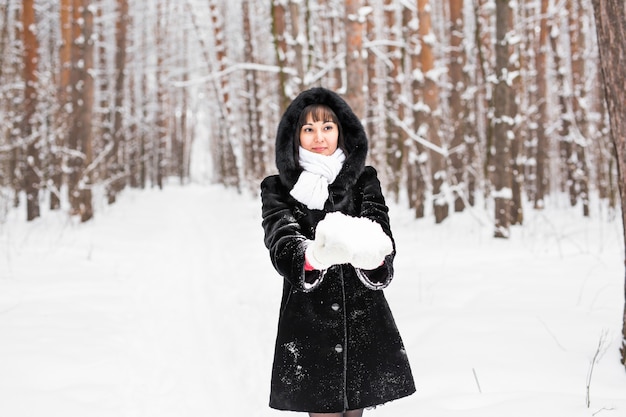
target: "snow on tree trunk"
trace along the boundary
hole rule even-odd
[[[59,132],[54,139],[54,144],[60,149],[67,145],[68,135],[70,131],[71,115],[67,108],[71,105],[71,88],[70,84],[71,70],[71,54],[73,42],[72,37],[72,0],[61,0],[59,8],[59,22],[61,39],[59,49],[59,60],[58,67],[59,69],[57,90],[57,113],[54,117],[57,131]],[[54,210],[59,209],[61,205],[60,196],[60,192],[63,182],[63,172],[62,168],[63,158],[61,152],[53,152],[53,157],[51,161],[53,167],[49,170],[53,172],[51,179],[55,192],[51,193],[50,208]]]
[[[91,119],[93,112],[93,80],[91,72],[93,65],[93,42],[91,38],[93,27],[93,16],[91,11],[88,7],[88,0],[73,0],[71,20],[72,30],[70,83],[71,89],[71,122],[68,140],[68,147],[71,153],[68,159],[69,172],[68,185],[68,193],[72,214],[80,216],[82,222],[93,218],[91,183],[92,142]]]
[[[368,99],[363,122],[369,139],[369,156],[373,164],[380,170],[381,177],[381,182],[386,183],[386,174],[384,168],[384,158],[379,157],[382,152],[378,149],[381,147],[380,141],[375,140],[378,134],[378,128],[377,117],[379,113],[378,99],[379,91],[377,69],[377,64],[378,60],[374,51],[366,48],[366,61],[367,93]],[[372,8],[370,13],[366,13],[365,32],[365,42],[369,43],[377,38],[375,16],[378,9]]]
[[[626,68],[624,64],[626,57],[626,3],[622,0],[593,0],[600,59],[600,64],[602,72],[606,100],[610,119],[611,135],[616,149],[619,175],[619,186],[621,198],[623,230],[626,240],[626,120],[624,116],[626,112]],[[625,306],[623,318],[621,357],[622,364],[626,365],[626,306]],[[625,282],[625,296],[626,294],[626,280]]]
[[[519,126],[516,122],[519,118],[519,109],[517,97],[521,93],[520,60],[515,58],[520,56],[520,46],[518,41],[509,41],[509,55],[507,72],[509,78],[507,82],[507,112],[510,121],[509,132],[511,183],[511,199],[509,207],[510,212],[509,219],[511,225],[521,225],[523,221],[522,191],[523,183],[523,177],[521,173],[520,155],[521,145],[521,139],[519,133]],[[508,40],[519,39],[515,31],[518,26],[516,24],[516,17],[519,11],[515,3],[511,3],[511,10],[509,14],[509,32],[507,36]]]
[[[560,191],[567,190],[571,206],[576,204],[578,197],[576,190],[576,175],[577,165],[575,156],[574,156],[576,144],[572,134],[572,123],[571,110],[568,102],[570,94],[566,85],[565,72],[562,68],[565,64],[563,57],[562,42],[560,38],[564,34],[560,30],[559,23],[561,17],[557,14],[551,18],[549,25],[549,39],[553,54],[554,66],[557,70],[555,76],[557,85],[559,114],[560,114],[558,125],[560,164],[562,167],[563,174],[558,176],[561,178]]]
[[[281,115],[290,103],[290,98],[287,89],[287,74],[286,70],[287,64],[286,22],[285,15],[286,11],[282,0],[272,0],[272,31],[275,53],[276,64],[280,67],[278,76],[279,80],[279,107],[278,111]]]
[[[407,46],[406,58],[410,64],[411,71],[408,75],[408,87],[409,91],[407,95],[411,107],[411,111],[407,118],[407,122],[411,122],[410,128],[415,131],[420,117],[417,104],[422,100],[421,86],[420,57],[420,41],[418,29],[419,25],[417,11],[407,7],[403,7],[403,26],[406,30],[405,35]],[[406,183],[409,205],[414,211],[416,219],[425,217],[426,193],[426,173],[427,153],[423,146],[415,140],[409,140],[406,149],[406,157],[405,161],[407,174]]]
[[[534,207],[541,210],[544,206],[544,201],[548,188],[548,167],[547,163],[548,155],[548,143],[546,132],[548,128],[547,102],[547,43],[548,31],[547,16],[549,0],[541,0],[541,5],[539,29],[539,42],[537,48],[535,65],[537,81],[537,91],[536,95],[537,109],[538,116],[536,121],[537,127],[536,131],[537,141],[535,156],[535,192]]]
[[[24,115],[21,128],[21,134],[26,143],[26,160],[24,176],[24,187],[27,198],[27,220],[33,220],[40,216],[39,197],[39,191],[41,180],[39,176],[40,167],[37,125],[35,118],[37,103],[37,86],[38,78],[37,74],[38,50],[39,46],[35,30],[36,26],[34,0],[24,0],[22,4],[22,29],[24,53],[23,57],[24,91]]]
[[[463,0],[449,0],[450,17],[449,15],[450,33],[449,80],[451,86],[449,102],[450,110],[451,146],[450,160],[451,170],[451,181],[454,188],[454,212],[461,212],[465,209],[464,197],[467,193],[466,177],[465,173],[468,153],[465,141],[465,112],[464,101],[462,96],[466,89],[463,70],[466,62],[465,51],[463,43],[464,33]]]
[[[126,49],[127,31],[129,21],[128,10],[128,0],[117,0],[117,13],[115,29],[115,68],[113,109],[112,114],[113,120],[111,124],[112,130],[112,147],[107,165],[109,181],[107,189],[107,195],[109,204],[115,202],[117,194],[122,190],[126,181],[123,176],[124,170],[122,156],[120,149],[123,145],[124,141],[122,126],[123,112],[123,103],[125,95]]]
[[[401,130],[398,125],[397,120],[402,121],[401,112],[401,93],[399,89],[399,76],[401,68],[401,51],[397,45],[401,39],[397,30],[396,11],[392,0],[384,0],[384,18],[385,24],[384,37],[387,41],[386,54],[388,62],[386,66],[385,125],[387,146],[386,153],[387,164],[389,168],[388,189],[391,198],[397,201],[399,196],[402,177],[402,169],[404,146]]]
[[[93,14],[89,0],[75,0],[74,5],[78,23],[77,27],[82,38],[78,44],[82,61],[78,70],[82,88],[79,94],[78,104],[77,123],[79,147],[82,153],[82,163],[77,198],[74,209],[78,209],[82,223],[89,220],[93,217],[92,192],[94,168],[93,165],[93,139],[92,125],[94,98],[94,86],[93,71],[94,65]]]
[[[440,223],[447,218],[449,207],[446,195],[446,190],[444,185],[447,181],[445,163],[440,133],[440,122],[438,114],[439,97],[438,76],[435,70],[435,61],[434,57],[435,37],[431,29],[430,8],[429,0],[418,0],[418,16],[420,24],[419,30],[421,49],[420,60],[423,77],[423,104],[420,108],[419,123],[417,130],[433,145],[430,149],[430,165],[432,180],[433,208],[436,223]]]
[[[291,0],[289,2],[290,22],[292,46],[294,55],[293,62],[297,76],[293,80],[294,84],[293,88],[297,91],[301,91],[305,86],[304,82],[305,76],[305,64],[304,53],[306,36],[302,32],[300,26],[300,2]]]
[[[586,218],[590,215],[589,198],[589,168],[586,154],[589,140],[588,118],[585,111],[587,96],[587,76],[585,68],[585,49],[587,42],[587,31],[580,30],[579,21],[586,29],[589,23],[584,23],[584,9],[580,0],[567,2],[570,45],[572,96],[572,110],[574,118],[574,124],[577,133],[574,137],[575,149],[576,172],[575,176],[576,184],[576,195],[582,206],[583,214]]]
[[[513,119],[510,113],[511,105],[508,65],[510,55],[509,48],[509,33],[512,29],[510,15],[511,11],[509,0],[497,0],[496,5],[496,74],[497,78],[494,93],[494,173],[493,180],[494,184],[495,218],[495,226],[494,237],[509,238],[510,216],[510,208],[512,196],[511,146],[513,137]]]

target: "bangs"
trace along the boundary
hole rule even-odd
[[[296,161],[298,160],[300,137],[300,131],[307,122],[309,115],[313,122],[332,122],[336,124],[338,129],[338,147],[348,156],[348,151],[345,146],[345,141],[343,135],[342,127],[336,114],[329,106],[322,104],[312,104],[305,107],[300,114],[294,134],[293,139],[293,150],[296,157]]]
[[[336,115],[330,107],[324,105],[318,104],[314,104],[308,106],[303,109],[298,122],[299,127],[302,127],[306,123],[309,116],[310,116],[313,122],[333,122],[339,125],[338,120]]]

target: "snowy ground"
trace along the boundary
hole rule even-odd
[[[0,227],[0,417],[197,417],[218,416],[273,417],[297,415],[267,408],[271,363],[281,285],[262,243],[259,200],[214,187],[195,185],[185,187],[169,186],[164,190],[126,191],[115,205],[98,207],[95,220],[82,226],[62,215],[49,213],[35,222],[25,223],[21,212],[12,212]],[[418,388],[417,394],[365,413],[371,416],[487,417],[626,416],[626,372],[618,360],[624,297],[624,267],[620,223],[596,205],[594,219],[584,219],[573,209],[526,212],[526,226],[514,230],[511,240],[495,240],[483,210],[457,215],[437,227],[430,219],[415,221],[407,210],[392,206],[392,226],[397,242],[396,277],[386,293],[406,344]],[[600,356],[588,375],[601,339]],[[590,407],[586,405],[588,384]]]

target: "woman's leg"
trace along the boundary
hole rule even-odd
[[[309,413],[309,417],[362,417],[363,413],[363,409],[358,409],[356,410],[352,410],[346,411],[343,413]]]
[[[342,413],[309,413],[309,416],[312,417],[342,417]]]
[[[351,410],[344,412],[343,417],[361,417],[363,414],[363,409],[358,409],[356,410]]]

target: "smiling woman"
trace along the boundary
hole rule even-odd
[[[341,133],[341,128],[337,117],[330,107],[319,104],[307,106],[303,111],[298,122],[299,129],[299,141],[300,147],[312,152],[327,156],[331,155],[336,151],[338,147],[345,151],[343,148],[343,136]],[[341,139],[341,145],[338,144]]]
[[[410,395],[416,390],[406,352],[383,291],[393,279],[395,248],[389,223],[388,211],[375,169],[366,165],[367,139],[363,126],[348,104],[338,94],[323,88],[314,88],[303,92],[288,106],[279,125],[276,140],[276,164],[280,174],[266,177],[261,184],[263,228],[272,263],[284,280],[271,383],[270,406],[275,409],[308,412],[311,417],[360,417],[364,409]]]

